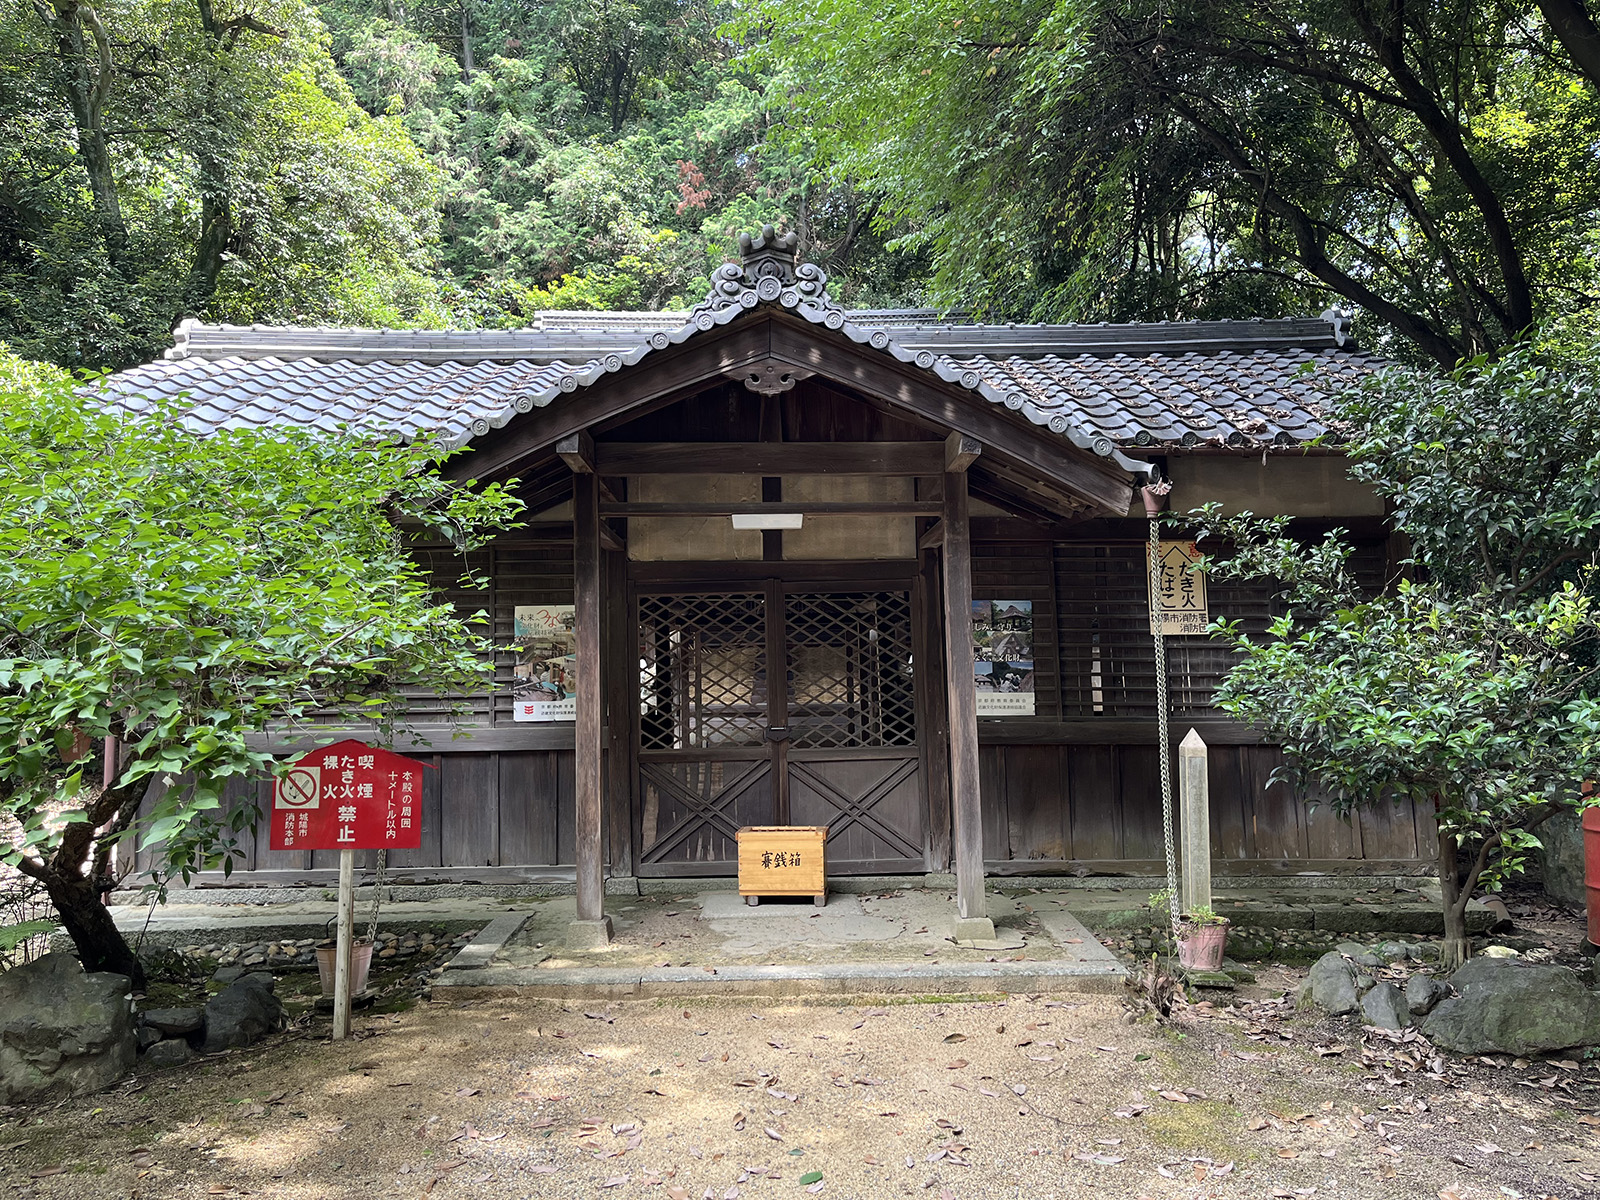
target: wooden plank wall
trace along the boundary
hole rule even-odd
[[[574,809],[575,752],[569,747],[472,752],[468,741],[452,742],[447,731],[429,734],[438,752],[413,754],[430,767],[424,773],[421,849],[391,853],[388,864],[397,879],[562,878],[575,862]],[[443,547],[425,547],[419,551],[444,595],[465,615],[482,611],[489,619],[497,645],[512,645],[515,606],[572,602],[572,550],[568,541],[519,539],[513,535],[472,556],[469,566],[493,580],[488,590],[462,589],[463,560]],[[447,697],[418,694],[409,699],[415,719],[424,722],[445,720],[452,707],[465,708],[472,726],[511,733],[556,729],[513,722],[510,694],[514,654],[496,654],[494,687],[475,694]],[[282,882],[300,878],[323,880],[337,872],[337,851],[269,851],[265,823],[241,837],[233,871],[256,874],[258,882]],[[251,787],[263,818],[271,809],[271,783]],[[139,871],[151,867],[152,851],[142,851],[134,859]],[[376,852],[363,852],[356,857],[365,870],[373,866]],[[246,789],[235,789],[231,802],[243,803]]]
[[[995,542],[973,545],[974,596],[981,599],[1026,598],[1035,601],[1036,719],[979,722],[986,743],[980,756],[986,863],[996,873],[1165,869],[1156,746],[1135,744],[1124,734],[1096,743],[1094,720],[1155,719],[1154,655],[1146,614],[1145,543],[1130,539]],[[1210,747],[1210,780],[1213,851],[1219,871],[1286,870],[1428,860],[1436,839],[1431,815],[1404,805],[1364,813],[1347,823],[1309,797],[1266,782],[1284,757],[1278,746],[1223,744]],[[1227,645],[1205,638],[1181,638],[1167,643],[1175,739],[1185,731],[1184,719],[1218,718],[1210,697],[1233,659]],[[1212,615],[1239,620],[1250,631],[1263,631],[1276,610],[1269,585],[1212,582],[1209,599]],[[1367,587],[1380,588],[1384,574],[1384,547],[1376,542],[1359,546],[1351,565]]]
[[[1056,745],[985,745],[979,753],[985,823],[985,861],[994,873],[1164,870],[1158,756],[1154,746],[1060,744]],[[1216,745],[1209,752],[1212,854],[1217,871],[1313,870],[1429,860],[1436,837],[1432,814],[1406,803],[1363,812],[1346,822],[1304,792],[1266,783],[1283,756],[1280,747],[1265,745]]]

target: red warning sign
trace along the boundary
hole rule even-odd
[[[399,754],[350,739],[307,753],[291,764],[276,782],[269,844],[273,850],[420,849],[423,764]]]

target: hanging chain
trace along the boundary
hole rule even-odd
[[[1170,923],[1175,941],[1180,931],[1179,924],[1180,911],[1173,819],[1173,801],[1169,738],[1169,697],[1165,642],[1161,627],[1161,617],[1157,608],[1161,579],[1159,520],[1153,516],[1149,520],[1148,574],[1157,699],[1158,750]]]
[[[386,864],[386,848],[380,848],[377,855],[372,907],[367,936],[367,941],[375,946]]]

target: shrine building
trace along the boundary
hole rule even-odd
[[[1111,325],[976,325],[925,311],[846,311],[828,295],[826,275],[768,227],[714,274],[711,293],[689,313],[545,313],[531,330],[443,331],[182,325],[164,359],[113,376],[111,394],[131,412],[178,397],[194,431],[288,423],[436,433],[464,450],[445,467],[465,479],[517,480],[526,522],[472,557],[487,590],[460,592],[461,563],[447,546],[418,546],[462,611],[490,613],[498,654],[493,687],[473,697],[415,698],[411,734],[393,747],[425,762],[421,848],[390,855],[391,881],[575,884],[579,919],[598,922],[603,891],[634,892],[647,879],[732,876],[741,826],[825,825],[828,876],[912,876],[957,889],[959,917],[983,922],[985,878],[1023,875],[1146,876],[1164,873],[1144,485],[1165,480],[1177,511],[1218,500],[1227,510],[1291,515],[1297,536],[1345,528],[1359,545],[1352,566],[1378,588],[1398,563],[1381,500],[1347,476],[1330,394],[1381,361],[1353,346],[1346,317]],[[1211,705],[1232,651],[1194,632],[1167,641],[1173,744],[1192,727],[1209,743],[1213,870],[1220,876],[1419,872],[1434,856],[1432,814],[1401,803],[1342,820],[1270,778],[1282,751]],[[337,871],[334,851],[271,850],[259,829],[227,885],[326,885]],[[1201,614],[1263,630],[1275,612],[1268,586],[1208,580]],[[317,727],[275,731],[270,746],[288,756],[344,734]],[[464,737],[452,737],[448,708],[465,702]]]

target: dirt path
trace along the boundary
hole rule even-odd
[[[354,1197],[652,1197],[733,1200],[814,1192],[834,1197],[1421,1197],[1600,1196],[1600,1070],[1574,1063],[1449,1067],[1379,1037],[1366,1051],[1350,1029],[1307,1023],[1274,1003],[1188,1011],[1176,1027],[1128,1023],[1120,1000],[1065,996],[860,1007],[735,1003],[572,1005],[487,1001],[357,1020],[361,1038],[335,1046],[310,1034],[135,1081],[114,1092],[56,1107],[0,1112],[0,1194],[44,1198]]]

